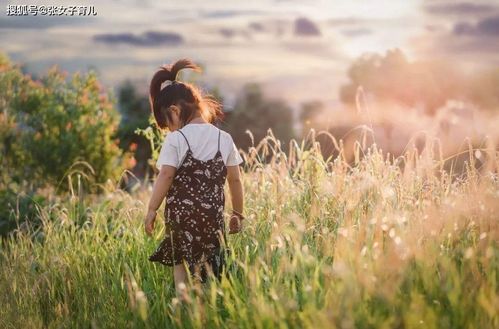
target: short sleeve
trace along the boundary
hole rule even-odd
[[[156,167],[160,170],[162,165],[169,165],[178,168],[178,153],[177,148],[178,142],[177,144],[178,137],[175,132],[171,132],[166,135],[162,146],[156,163]]]
[[[226,166],[235,166],[240,164],[244,161],[243,160],[236,146],[232,140],[232,137],[231,140],[231,149],[228,155]]]

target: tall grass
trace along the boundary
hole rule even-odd
[[[40,227],[23,226],[2,243],[0,251],[0,328],[381,328],[498,328],[498,239],[499,185],[497,174],[499,159],[494,147],[480,151],[487,155],[486,171],[478,171],[471,156],[465,176],[457,177],[443,170],[444,161],[428,151],[420,155],[414,148],[392,162],[374,146],[364,149],[356,143],[354,165],[345,162],[341,142],[335,141],[340,154],[337,158],[323,159],[313,131],[302,143],[292,142],[286,155],[270,131],[266,138],[244,155],[245,161],[244,182],[247,219],[243,233],[229,236],[229,247],[235,252],[228,260],[228,272],[220,284],[214,280],[203,286],[189,283],[182,301],[176,298],[171,269],[147,260],[164,234],[161,215],[153,239],[144,234],[142,221],[151,190],[145,187],[130,195],[106,185],[102,195],[80,197],[78,189],[67,199],[60,199],[51,206],[39,209]]]

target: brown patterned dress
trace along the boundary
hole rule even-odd
[[[220,280],[222,269],[225,263],[225,256],[222,238],[226,241],[225,225],[223,216],[225,199],[224,192],[224,184],[228,173],[220,151],[220,130],[218,138],[218,150],[214,158],[204,161],[194,158],[188,141],[182,131],[178,130],[182,135],[187,143],[188,149],[171,185],[166,198],[165,217],[165,225],[171,229],[167,232],[163,241],[148,259],[153,262],[158,262],[167,266],[180,265],[184,259],[189,266],[189,270],[193,273],[195,266],[207,261],[211,266],[216,277]],[[201,265],[201,274],[202,282],[206,282],[207,274],[205,267]]]

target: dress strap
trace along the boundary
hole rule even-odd
[[[182,132],[180,129],[178,131],[180,132],[186,141],[189,149],[190,151],[190,145],[186,137]]]
[[[220,151],[220,138],[221,130],[219,129],[218,144],[218,151]]]

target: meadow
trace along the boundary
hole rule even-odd
[[[86,194],[80,183],[83,178],[75,172],[67,176],[71,194],[38,209],[39,225],[24,224],[1,243],[0,252],[0,327],[7,328],[499,328],[498,267],[499,160],[497,150],[492,146],[470,151],[464,172],[459,174],[442,169],[454,158],[441,158],[428,147],[421,153],[411,147],[395,159],[389,158],[375,145],[363,148],[359,142],[355,144],[353,164],[344,160],[342,143],[335,140],[339,156],[323,159],[314,130],[301,142],[292,141],[285,153],[270,131],[267,137],[243,154],[246,222],[242,233],[229,236],[229,246],[233,253],[227,261],[227,275],[220,283],[212,279],[204,286],[189,284],[182,299],[175,298],[172,270],[146,260],[164,235],[162,208],[153,238],[146,237],[142,223],[151,188],[145,185],[131,194],[118,189],[114,181],[102,186],[100,195]]]

